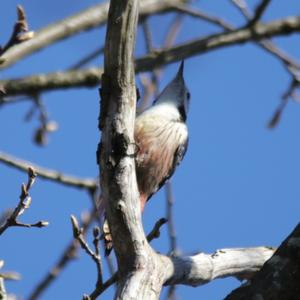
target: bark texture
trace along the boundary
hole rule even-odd
[[[102,191],[106,204],[106,212],[112,235],[118,263],[119,279],[115,299],[158,299],[164,278],[159,273],[161,269],[156,266],[161,262],[148,243],[142,227],[138,192],[136,180],[134,156],[136,151],[133,137],[136,101],[136,93],[133,58],[138,14],[138,0],[112,0],[110,5],[106,38],[104,72],[102,76],[101,101],[101,110],[99,127],[102,131],[101,143],[99,148],[101,171],[101,182]],[[158,287],[157,291],[150,287]]]
[[[229,300],[245,300],[243,299],[252,300],[300,300],[300,222],[290,235],[281,245],[270,260],[262,267],[261,271],[256,274],[250,282],[233,291],[233,292],[224,299]]]

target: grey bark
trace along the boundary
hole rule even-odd
[[[136,90],[135,86],[133,56],[138,13],[137,0],[112,0],[109,13],[105,50],[104,74],[102,75],[101,102],[101,109],[99,127],[102,131],[102,135],[98,150],[98,157],[100,165],[102,195],[105,201],[106,212],[112,235],[118,264],[118,286],[115,299],[158,299],[163,285],[168,284],[174,284],[200,285],[216,278],[228,276],[236,276],[240,278],[248,278],[261,267],[264,262],[273,254],[273,250],[268,248],[250,249],[227,249],[221,250],[211,255],[200,253],[191,257],[169,257],[158,254],[152,249],[148,243],[142,227],[140,209],[139,198],[136,181],[134,155],[135,151],[133,135],[136,103]]]
[[[115,299],[157,299],[162,285],[162,277],[157,266],[161,263],[148,243],[142,226],[138,191],[136,181],[134,155],[135,151],[133,134],[135,117],[136,95],[133,57],[138,14],[138,0],[112,0],[110,4],[106,38],[104,72],[102,76],[100,127],[102,131],[100,150],[101,178],[100,182],[104,199],[106,203],[106,212],[112,235],[118,263],[119,279]],[[155,291],[151,286],[159,288]],[[155,280],[158,284],[153,284]]]

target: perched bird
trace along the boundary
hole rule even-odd
[[[136,163],[136,172],[138,188],[140,195],[141,212],[143,212],[146,203],[154,193],[156,193],[173,174],[177,166],[182,160],[186,152],[188,143],[188,130],[185,122],[189,108],[190,94],[185,85],[183,76],[184,62],[182,62],[175,77],[165,88],[154,102],[152,106],[144,111],[136,117],[134,137],[137,146]],[[105,221],[103,227],[104,237],[106,244],[106,254],[109,254],[112,248],[112,241],[107,222]]]

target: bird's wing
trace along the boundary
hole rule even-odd
[[[159,184],[159,189],[164,185],[167,180],[171,178],[175,171],[177,167],[181,162],[187,150],[188,146],[188,140],[189,142],[188,136],[187,136],[184,142],[178,146],[174,154],[172,167],[166,177],[162,179],[162,180]]]

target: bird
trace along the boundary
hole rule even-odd
[[[137,182],[140,199],[141,212],[143,213],[146,203],[165,183],[174,173],[175,169],[181,162],[186,152],[188,145],[188,130],[186,122],[190,101],[190,93],[185,84],[183,75],[184,67],[184,61],[182,61],[176,75],[170,83],[166,86],[153,103],[153,105],[137,115],[135,122],[134,137],[137,150],[135,158],[135,162]],[[113,246],[108,224],[105,219],[103,226],[103,235],[106,247],[105,255],[108,255],[111,251]]]

